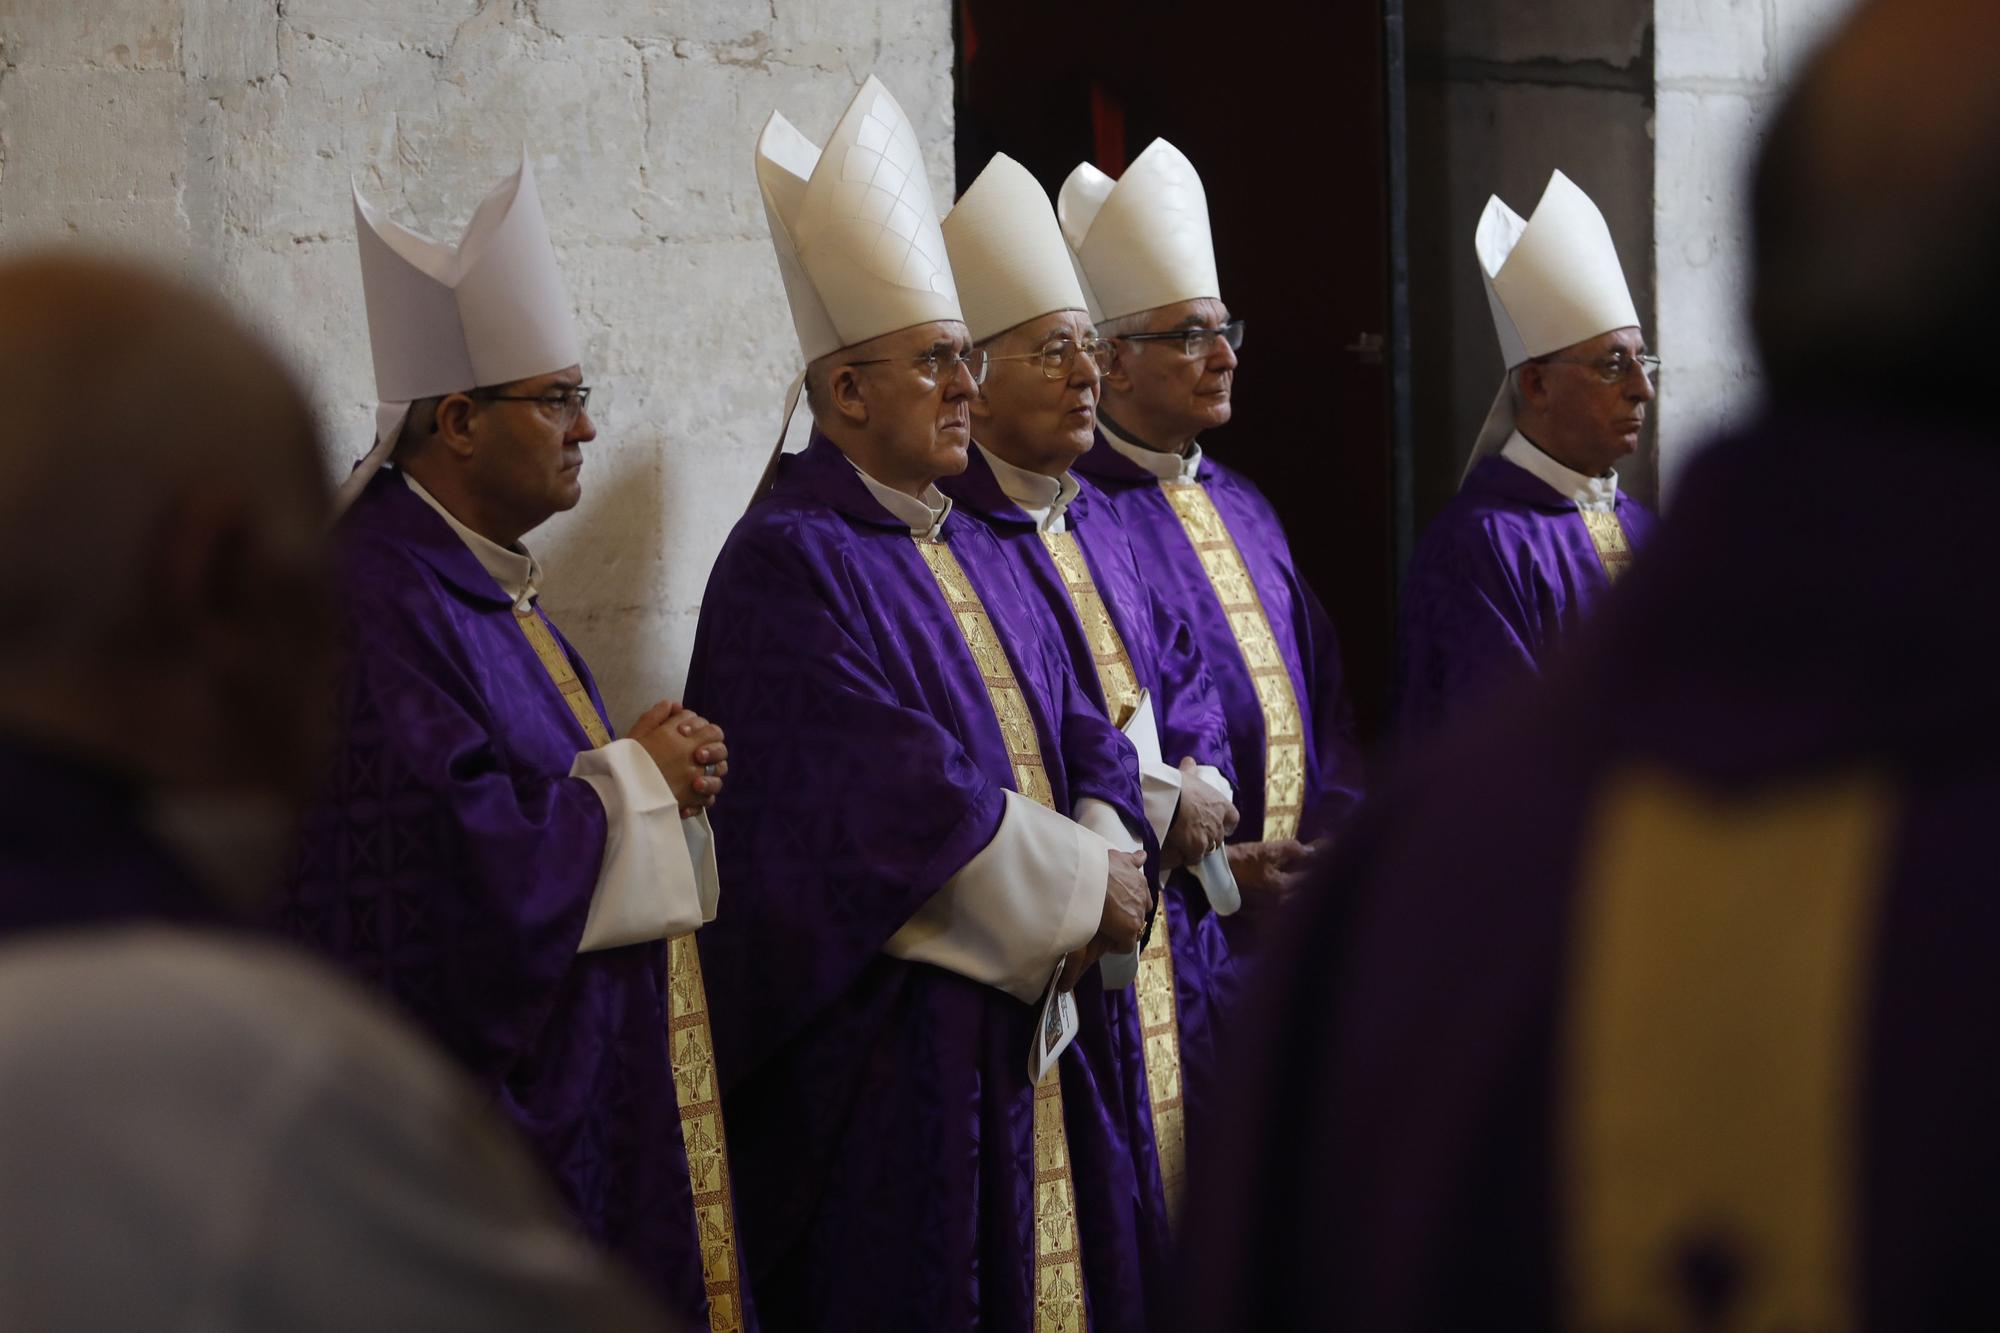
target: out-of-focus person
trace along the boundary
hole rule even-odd
[[[1281,986],[1289,1027],[1260,1054],[1233,1159],[1197,1179],[1184,1327],[1916,1330],[1995,1327],[1994,1236],[2000,1233],[2000,1075],[1987,1049],[2000,1020],[2000,905],[1990,841],[2000,798],[2000,713],[1991,682],[2000,628],[1983,585],[2000,464],[1985,358],[2000,292],[2000,82],[1990,76],[2000,11],[1968,0],[1881,0],[1864,6],[1814,58],[1770,128],[1754,181],[1754,321],[1770,397],[1759,419],[1693,461],[1653,545],[1556,670],[1425,752],[1365,820],[1298,935],[1309,952]]]
[[[321,543],[327,507],[307,402],[269,350],[212,301],[121,263],[49,254],[0,262],[0,817],[0,1327],[26,1330],[659,1328],[633,1286],[573,1234],[528,1155],[441,1059],[361,991],[254,932],[256,901],[280,873],[292,812],[317,770],[332,642]]]

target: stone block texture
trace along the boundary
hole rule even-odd
[[[216,287],[280,343],[312,393],[327,437],[327,476],[340,476],[367,446],[374,393],[354,245],[350,181],[403,223],[455,237],[481,196],[529,152],[580,322],[599,438],[586,448],[585,499],[528,539],[549,570],[546,604],[593,662],[618,728],[681,687],[700,598],[714,554],[745,503],[777,430],[781,396],[799,361],[752,168],[754,137],[773,108],[820,137],[867,73],[883,77],[916,122],[940,199],[952,197],[952,44],[949,0],[5,0],[0,5],[0,251],[46,243],[91,244],[142,254]]]
[[[1678,474],[1707,441],[1755,411],[1761,378],[1746,319],[1751,274],[1748,261],[1748,183],[1765,126],[1792,75],[1817,41],[1851,8],[1851,0],[1658,0],[1654,234],[1658,313],[1655,343],[1667,366],[1657,414],[1660,481],[1669,502]]]

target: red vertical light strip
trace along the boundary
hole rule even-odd
[[[1092,83],[1091,106],[1094,152],[1094,161],[1098,168],[1114,178],[1122,175],[1126,165],[1125,116],[1123,104],[1100,84]]]
[[[960,0],[959,9],[960,26],[959,30],[961,55],[964,66],[968,68],[973,64],[976,57],[979,41],[972,13],[971,0]]]

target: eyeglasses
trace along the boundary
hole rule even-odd
[[[928,387],[935,388],[955,378],[961,367],[968,373],[975,387],[983,385],[987,375],[989,358],[986,351],[975,347],[964,353],[935,349],[915,357],[880,358],[844,363],[855,367],[888,364],[914,364]]]
[[[1197,327],[1158,332],[1118,335],[1117,340],[1136,342],[1181,342],[1185,355],[1192,359],[1204,359],[1210,355],[1218,337],[1233,351],[1240,349],[1244,340],[1245,320],[1234,319],[1217,328],[1205,328]]]
[[[1087,357],[1100,374],[1109,370],[1114,350],[1110,341],[1093,337],[1080,343],[1067,337],[1050,342],[1034,352],[1004,356],[989,356],[988,361],[1037,361],[1045,378],[1055,380],[1067,378],[1072,371],[1079,353]]]
[[[538,403],[552,410],[560,428],[566,431],[575,424],[586,408],[592,389],[590,385],[561,386],[540,394],[508,394],[479,389],[474,390],[467,396],[487,401]]]
[[[1659,357],[1647,354],[1631,356],[1621,351],[1602,358],[1590,359],[1557,357],[1553,356],[1538,359],[1540,363],[1573,364],[1593,370],[1602,383],[1609,385],[1622,382],[1627,378],[1634,366],[1638,367],[1650,382],[1657,382],[1662,364]]]

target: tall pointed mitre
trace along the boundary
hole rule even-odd
[[[581,346],[525,149],[520,167],[482,201],[456,245],[433,240],[392,221],[354,190],[357,237],[379,402],[375,445],[340,488],[335,505],[344,510],[389,455],[413,401],[543,375],[581,363]]]
[[[1003,154],[995,156],[940,224],[971,338],[980,342],[1036,317],[1063,310],[1088,308],[1052,204],[1039,182],[1019,163]]]
[[[872,74],[853,98],[822,149],[817,147],[774,111],[757,142],[756,170],[797,334],[806,361],[913,325],[961,318],[959,302],[917,136],[906,114],[884,85]]]
[[[1094,320],[1112,320],[1179,302],[1202,298],[1221,299],[1204,188],[1192,163],[1166,139],[1155,139],[1115,182],[1089,163],[1080,164],[1063,184],[1057,206],[1061,226],[1080,274]]]
[[[1467,474],[1482,456],[1498,452],[1515,429],[1511,384],[1513,372],[1524,362],[1639,322],[1606,220],[1590,198],[1560,171],[1555,171],[1531,217],[1525,221],[1496,196],[1490,198],[1476,228],[1475,247],[1507,373],[1467,463]]]

